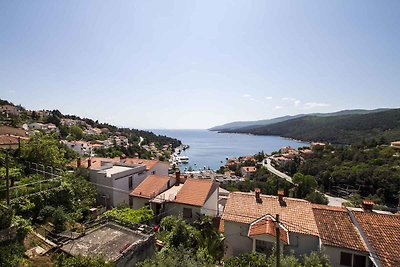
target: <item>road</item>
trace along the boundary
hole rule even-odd
[[[267,168],[267,170],[281,178],[285,179],[287,181],[292,184],[294,184],[292,177],[278,170],[272,166],[270,157],[268,157],[268,158],[262,161],[262,165]],[[337,197],[333,197],[326,194],[324,194],[327,198],[329,202],[328,203],[329,206],[332,206],[341,207],[344,202],[348,202],[345,199]]]
[[[140,147],[142,142],[144,141],[144,138],[140,136],[139,135],[140,142],[139,140],[138,146]]]

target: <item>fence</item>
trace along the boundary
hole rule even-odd
[[[9,190],[10,199],[15,199],[24,196],[24,195],[36,193],[48,190],[57,187],[61,185],[61,179],[64,171],[58,168],[55,168],[51,166],[44,166],[46,165],[26,161],[24,163],[26,168],[28,172],[39,175],[45,179],[36,180],[16,186],[10,187]],[[6,198],[7,187],[0,188],[0,199],[2,200]]]

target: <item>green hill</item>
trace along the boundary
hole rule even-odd
[[[242,128],[225,132],[245,133],[259,135],[278,135],[284,137],[308,141],[318,141],[335,143],[340,144],[345,144],[358,143],[364,140],[379,139],[383,138],[387,141],[397,140],[400,139],[400,109],[394,109],[366,114],[354,114],[323,117],[314,115],[297,118],[265,126],[259,126]]]
[[[364,114],[379,112],[387,110],[388,109],[377,109],[373,110],[357,109],[352,110],[345,110],[329,113],[319,113],[305,114],[301,114],[290,116],[290,115],[269,119],[253,121],[239,121],[223,124],[224,125],[215,126],[209,129],[211,131],[234,131],[240,129],[252,127],[258,127],[270,125],[277,123],[286,121],[307,116],[312,116],[325,117],[345,115]]]

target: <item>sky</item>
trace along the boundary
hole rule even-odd
[[[145,129],[203,129],[233,121],[256,120],[303,113],[338,111],[342,109],[400,107],[400,4],[399,0],[375,1],[362,0],[358,1],[264,1],[99,1],[0,1],[0,97],[30,109],[57,109],[66,114],[73,114],[121,126]]]

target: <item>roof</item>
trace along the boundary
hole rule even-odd
[[[276,232],[275,219],[270,215],[266,215],[255,221],[250,225],[248,233],[248,236],[253,237],[251,236],[264,235],[270,235],[274,237],[276,237]],[[280,225],[279,224],[280,232],[280,240],[287,244],[289,243],[288,233],[286,229]]]
[[[112,175],[126,171],[132,170],[132,168],[131,167],[121,166],[113,165],[113,166],[104,170],[104,173],[105,171],[107,177],[111,177]]]
[[[355,250],[363,252],[368,252],[367,248],[363,240],[356,227],[353,223],[349,214],[347,210],[343,208],[324,205],[319,205],[313,204],[313,210],[315,219],[318,229],[320,235],[321,241],[323,245],[344,248]]]
[[[256,172],[257,168],[256,170],[256,167],[252,166],[244,166],[246,167],[242,167],[242,171],[243,170],[247,172]]]
[[[17,136],[9,135],[0,135],[0,145],[15,145],[19,144],[19,140],[20,138],[26,140],[27,138]]]
[[[317,236],[319,235],[317,226],[315,222],[311,203],[305,200],[285,197],[283,206],[279,201],[277,196],[264,195],[260,195],[261,201],[257,202],[254,193],[234,192],[229,194],[228,198],[222,218],[227,221],[249,224],[263,216],[269,214],[273,216],[279,213],[282,224],[291,232],[293,232]]]
[[[179,191],[176,196],[175,202],[196,206],[203,206],[209,197],[214,191],[218,189],[219,184],[209,179],[198,179],[188,178]]]
[[[127,158],[125,159],[121,159],[121,163],[128,164],[136,164],[134,165],[141,164],[145,164],[146,166],[146,170],[150,170],[156,165],[161,162],[157,160],[151,160],[135,158]]]
[[[6,126],[2,125],[4,126],[0,126],[0,135],[6,135],[6,134],[18,136],[25,137],[27,137],[26,131],[25,130],[21,128],[17,128]]]
[[[366,239],[373,249],[373,256],[377,256],[383,267],[396,267],[400,266],[400,216],[380,214],[372,212],[366,212],[352,211],[352,212],[364,234]]]
[[[143,180],[130,194],[132,196],[147,198],[153,198],[157,195],[162,192],[163,188],[165,188],[168,183],[171,179],[167,176],[150,175]]]
[[[110,223],[109,224],[103,225],[81,237],[74,239],[61,247],[63,251],[71,255],[91,256],[92,257],[97,256],[103,257],[106,261],[113,262],[117,261],[121,256],[122,258],[124,252],[133,249],[148,239],[148,236],[138,232]]]

